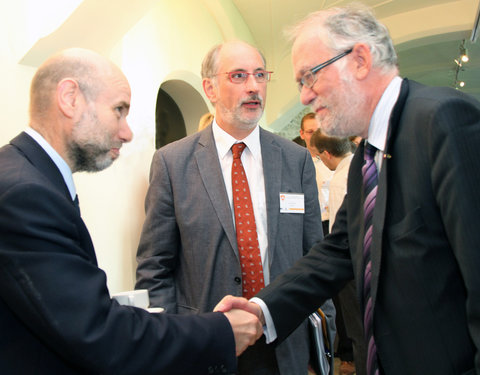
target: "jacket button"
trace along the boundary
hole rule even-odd
[[[235,283],[240,284],[241,284],[241,278],[239,277],[235,277],[234,279]]]

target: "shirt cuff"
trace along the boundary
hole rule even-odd
[[[265,324],[263,327],[263,329],[267,344],[271,343],[276,340],[277,336],[276,330],[274,325],[273,320],[268,308],[264,302],[264,301],[256,297],[252,297],[249,301],[255,303],[260,306],[261,309],[265,320]]]

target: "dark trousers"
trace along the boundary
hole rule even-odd
[[[336,312],[336,317],[335,321],[337,330],[337,335],[336,337],[337,341],[337,345],[335,355],[338,358],[342,361],[354,361],[354,356],[353,349],[352,340],[348,337],[342,312],[342,306],[340,302],[339,296],[337,295],[332,299],[335,306]]]
[[[238,375],[280,375],[280,372],[278,368],[275,352],[273,345],[267,345],[265,341],[265,336],[262,336],[254,345],[249,347],[238,359]]]
[[[350,339],[353,349],[353,357],[355,362],[356,372],[357,375],[366,375],[366,364],[367,348],[364,335],[363,324],[363,315],[360,310],[358,302],[356,298],[356,289],[354,281],[350,281],[340,292],[337,297],[338,300],[341,307],[341,316],[342,314],[347,337]],[[337,309],[337,318],[339,314]],[[337,325],[337,333],[339,329]],[[339,357],[343,360],[341,356]]]

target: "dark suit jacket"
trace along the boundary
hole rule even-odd
[[[480,142],[480,104],[468,96],[449,88],[431,88],[404,79],[399,99],[392,114],[384,159],[380,174],[374,218],[374,227],[372,247],[372,292],[374,308],[374,333],[380,362],[386,374],[411,375],[427,374],[448,375],[480,373],[480,359],[478,351],[480,344],[480,159],[478,153]],[[346,281],[355,276],[362,311],[363,264],[362,255],[363,221],[363,200],[361,167],[363,163],[363,145],[355,155],[350,168],[347,195],[337,217],[331,235],[317,245],[287,273],[259,294],[271,311],[280,339],[286,336],[319,302],[336,294]]]
[[[231,207],[228,199],[211,126],[204,130],[159,149],[154,156],[151,171],[150,185],[146,200],[146,218],[138,251],[137,288],[149,288],[152,304],[164,307],[169,311],[184,314],[211,311],[226,294],[242,296],[241,272]],[[271,281],[287,269],[322,237],[322,233],[314,166],[307,150],[286,139],[280,137],[260,128],[260,137],[266,195],[267,229]],[[277,358],[282,373],[291,374],[307,373],[308,341],[305,324],[277,349]],[[280,214],[279,192],[303,193],[305,200],[305,214]]]
[[[0,149],[0,374],[18,374],[193,374],[220,373],[223,368],[232,374],[236,369],[235,348],[232,331],[227,319],[221,314],[186,317],[163,314],[150,314],[144,310],[121,305],[110,299],[104,272],[98,268],[93,246],[88,232],[69,194],[60,172],[46,153],[31,137],[23,133]]]

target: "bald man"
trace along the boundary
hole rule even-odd
[[[154,156],[151,169],[150,187],[146,199],[146,218],[138,250],[137,287],[149,289],[152,303],[174,313],[187,314],[210,311],[225,294],[251,297],[262,287],[253,284],[258,281],[266,285],[300,258],[322,235],[314,167],[308,150],[261,128],[258,123],[263,113],[270,74],[266,69],[264,57],[255,47],[241,41],[231,41],[214,47],[207,53],[202,66],[203,88],[215,109],[214,121],[202,131],[159,149]],[[263,338],[239,357],[239,374],[254,375],[307,374],[309,355],[307,322],[305,322],[279,347],[266,346]],[[241,212],[238,202],[245,202],[245,197],[235,199],[234,192],[249,188],[253,213]],[[236,187],[233,164],[242,163],[248,186]],[[333,304],[330,300],[324,310],[334,315]],[[253,224],[244,230],[240,218],[248,216],[245,221]],[[280,205],[282,195],[292,209]],[[233,152],[237,146],[243,146],[241,156]],[[249,263],[259,265],[259,269],[247,269]],[[241,233],[253,233],[244,238]],[[244,259],[256,259],[250,262]]]
[[[79,171],[99,171],[109,166],[119,155],[122,144],[132,139],[132,133],[127,123],[130,101],[130,86],[121,71],[109,61],[88,50],[72,49],[58,53],[40,66],[32,81],[29,128],[0,150],[0,374],[194,374],[235,373],[237,368],[235,354],[239,354],[262,333],[257,317],[237,311],[233,315],[212,313],[186,317],[150,313],[138,308],[120,305],[110,298],[104,272],[98,268],[93,244],[80,215],[72,173]]]

